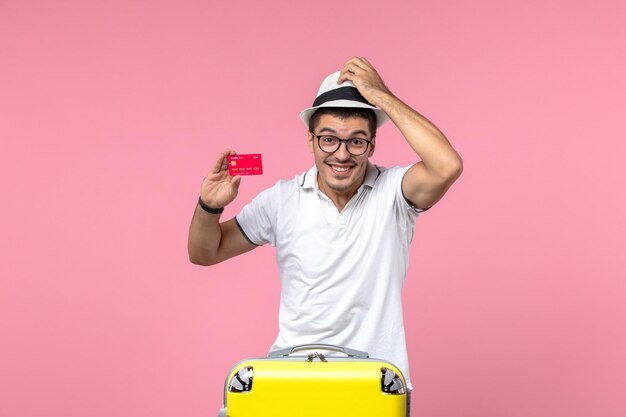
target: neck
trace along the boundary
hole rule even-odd
[[[358,189],[362,184],[364,182],[364,178],[358,186],[353,189],[346,191],[338,191],[327,188],[324,183],[320,181],[319,175],[317,176],[319,190],[323,192],[333,203],[340,213],[345,207],[350,200],[356,193]]]

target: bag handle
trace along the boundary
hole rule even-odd
[[[360,358],[364,359],[369,358],[369,354],[366,352],[339,346],[327,344],[303,344],[287,348],[270,352],[268,356],[271,358],[287,357],[294,353],[304,350],[328,350],[345,354],[349,357]]]

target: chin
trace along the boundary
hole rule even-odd
[[[325,184],[332,190],[336,192],[347,192],[357,188],[353,178],[347,178],[338,180],[334,178],[330,178]]]

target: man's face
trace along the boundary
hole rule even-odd
[[[373,155],[375,143],[371,136],[367,119],[358,117],[342,119],[325,113],[320,118],[315,129],[314,134],[309,132],[309,146],[315,158],[316,166],[318,170],[318,184],[321,190],[327,194],[330,192],[335,194],[352,196],[364,181],[368,158]],[[327,153],[321,150],[315,135],[331,135],[341,139],[364,139],[372,141],[365,153],[357,156],[352,155],[347,151],[346,143],[341,143],[339,149],[333,153]]]

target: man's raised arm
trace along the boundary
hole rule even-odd
[[[399,129],[411,147],[422,160],[408,170],[403,178],[402,187],[405,198],[411,202],[415,207],[426,209],[432,206],[441,199],[448,189],[461,174],[463,167],[462,159],[452,147],[444,135],[433,123],[404,103],[390,92],[379,75],[370,63],[364,58],[354,57],[346,62],[341,71],[338,83],[349,80],[356,86],[359,91],[369,102],[383,110]]]
[[[190,261],[195,264],[202,265],[212,265],[251,250],[256,247],[245,238],[233,219],[220,223],[221,209],[234,200],[237,195],[241,177],[239,176],[231,177],[228,172],[227,159],[229,155],[236,155],[234,151],[226,150],[218,158],[214,166],[204,180],[202,184],[199,203],[196,207],[190,226],[188,238],[188,252]]]

